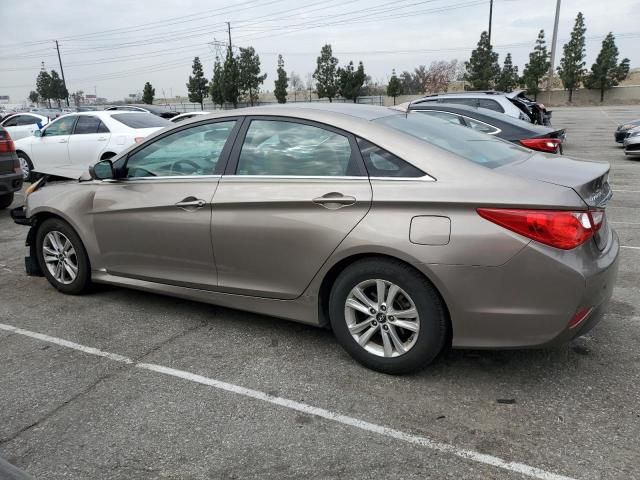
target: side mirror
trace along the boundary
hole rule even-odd
[[[43,131],[39,129],[35,129],[33,133],[33,136],[38,137],[42,137],[43,135]]]
[[[94,165],[89,167],[89,173],[92,179],[96,180],[100,180],[113,179],[114,175],[113,165],[112,161],[107,159],[99,162]]]

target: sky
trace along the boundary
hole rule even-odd
[[[268,75],[261,90],[273,90],[278,53],[283,54],[287,73],[295,72],[304,79],[315,69],[315,61],[323,44],[330,43],[341,64],[363,61],[366,71],[375,81],[386,83],[393,69],[399,73],[436,60],[467,60],[482,31],[488,28],[489,0],[311,0],[305,2],[286,0],[68,0],[19,2],[14,0],[0,0],[0,29],[3,41],[0,45],[0,95],[10,95],[12,103],[21,103],[35,87],[35,80],[43,61],[47,70],[59,70],[54,40],[58,40],[69,93],[80,90],[114,101],[140,91],[148,80],[156,89],[156,98],[187,94],[186,84],[194,56],[200,56],[207,78],[211,77],[216,51],[225,51],[228,38],[226,21],[231,23],[232,45],[243,47],[253,46],[261,58],[262,70]],[[616,36],[621,58],[630,57],[632,68],[640,65],[640,1],[563,0],[561,5],[556,60],[557,65],[578,11],[584,12],[587,31],[587,67],[594,62],[604,36],[611,30]],[[521,71],[541,28],[551,44],[556,0],[494,0],[492,42],[502,61],[509,51]]]

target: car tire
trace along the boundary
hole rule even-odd
[[[71,226],[61,219],[51,218],[44,221],[38,229],[36,236],[36,249],[38,261],[41,269],[50,284],[62,293],[76,295],[86,292],[89,288],[91,283],[90,266],[88,256],[80,238]]]
[[[4,209],[11,205],[14,199],[14,193],[10,193],[8,194],[0,195],[0,209]]]
[[[447,339],[448,321],[444,304],[435,288],[424,276],[408,265],[391,259],[363,259],[354,263],[341,272],[334,283],[329,298],[329,313],[331,326],[339,343],[358,362],[371,369],[388,374],[403,374],[423,368],[434,360],[442,350]],[[381,280],[384,302],[378,302],[379,282]],[[409,314],[413,308],[416,314],[414,319]],[[391,296],[391,305],[387,306],[386,302]],[[363,301],[360,292],[367,296]]]
[[[33,172],[34,167],[29,157],[25,154],[21,152],[18,152],[17,155],[18,156],[23,173],[25,174],[23,180],[26,182],[31,182],[35,181],[35,175]],[[25,173],[25,166],[27,170]]]

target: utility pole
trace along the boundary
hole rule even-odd
[[[557,35],[559,19],[560,12],[561,0],[557,0],[556,6],[555,19],[552,40],[550,59],[550,68],[548,74],[548,81],[547,85],[548,97],[550,103],[551,97],[551,92],[554,72],[556,47],[557,39]]]
[[[229,43],[228,45],[230,50],[232,48],[231,35],[231,31],[230,22],[226,22],[228,27],[228,32]]]
[[[490,0],[490,6],[489,23],[488,34],[489,44],[491,44],[492,24],[492,18],[493,4],[493,0]]]
[[[58,41],[56,40],[55,40],[58,57],[63,83],[64,88],[67,93],[66,98],[66,103],[67,107],[69,107],[69,103],[68,90],[67,90],[65,78],[63,69],[61,59]]]

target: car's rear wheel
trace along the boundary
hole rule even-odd
[[[36,239],[37,257],[42,271],[51,285],[60,291],[67,294],[80,294],[87,290],[90,285],[90,266],[86,251],[80,239],[72,227],[62,220],[55,218],[51,218],[44,221],[38,229]]]
[[[350,355],[366,367],[389,374],[402,374],[419,369],[430,363],[441,351],[447,337],[447,318],[442,301],[431,283],[411,267],[399,261],[383,259],[364,259],[356,262],[343,271],[336,280],[331,291],[329,308],[331,325],[339,342]]]
[[[31,182],[34,180],[33,165],[29,157],[25,154],[19,151],[17,154],[21,168],[23,172],[23,180],[26,182]]]
[[[0,209],[2,209],[6,208],[12,204],[14,197],[14,193],[10,193],[8,194],[0,195]]]

